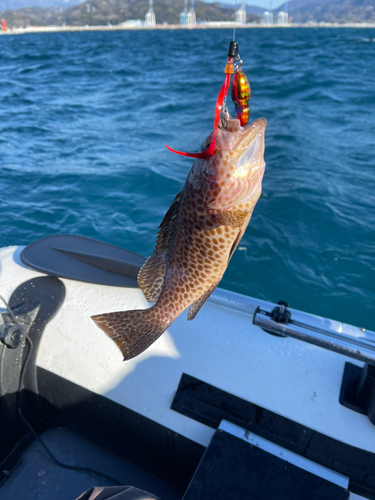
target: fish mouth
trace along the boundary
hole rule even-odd
[[[233,151],[235,156],[236,170],[236,176],[240,177],[245,175],[249,175],[249,171],[257,171],[260,167],[264,169],[265,165],[263,157],[264,153],[264,136],[267,123],[266,119],[260,117],[247,127],[238,132],[236,144],[233,144]]]
[[[244,150],[248,150],[249,146],[253,150],[254,143],[260,140],[260,142],[264,141],[264,135],[267,124],[267,120],[264,118],[259,118],[256,120],[247,127],[242,129],[239,133],[239,139],[237,145],[234,147],[237,149]]]

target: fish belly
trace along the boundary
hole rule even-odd
[[[179,220],[178,229],[170,255],[165,283],[157,305],[164,308],[166,316],[172,321],[188,307],[207,294],[211,294],[221,280],[230,259],[232,247],[238,236],[242,232],[242,228],[219,225],[215,213],[202,215],[196,212],[187,217]]]

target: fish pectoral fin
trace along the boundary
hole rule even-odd
[[[219,223],[225,226],[236,227],[241,227],[249,216],[249,212],[245,211],[235,211],[228,210],[222,211],[217,213],[217,216]]]
[[[217,281],[213,283],[209,289],[198,299],[192,304],[189,310],[187,320],[190,321],[194,319],[201,308],[205,302],[207,300],[218,285],[220,281],[221,280],[217,280]]]
[[[147,301],[154,302],[158,299],[164,284],[166,272],[168,255],[170,243],[172,236],[175,222],[180,210],[180,202],[182,195],[182,190],[175,198],[160,224],[155,250],[153,253],[142,267],[138,275],[138,283]]]
[[[166,271],[166,256],[167,252],[163,251],[155,251],[144,264],[140,270],[138,276],[138,283],[145,297],[148,302],[155,302],[158,298],[161,292],[164,283]]]
[[[243,231],[241,229],[233,242],[229,255],[228,260],[228,265],[230,260],[232,258],[233,254],[237,247],[243,235]]]

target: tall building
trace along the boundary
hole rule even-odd
[[[182,25],[186,25],[187,23],[188,10],[187,9],[187,0],[184,0],[184,10],[180,13],[179,20],[179,24]]]
[[[288,24],[288,14],[285,12],[284,11],[280,11],[277,15],[277,24],[281,25],[285,25]]]
[[[235,16],[235,20],[236,24],[241,25],[246,24],[246,10],[245,3],[242,3],[241,7],[236,11]]]
[[[262,15],[261,20],[262,25],[273,25],[273,13],[268,11],[264,11]]]
[[[155,15],[153,9],[153,0],[149,0],[149,9],[145,17],[145,26],[151,27],[156,25]]]
[[[186,18],[186,22],[185,24],[189,26],[193,26],[196,25],[196,16],[194,8],[194,0],[191,0],[191,6],[189,11],[187,14]]]

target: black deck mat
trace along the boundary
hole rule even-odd
[[[217,430],[214,435],[182,500],[345,500],[349,500],[349,492],[345,489],[285,461],[222,430]]]

